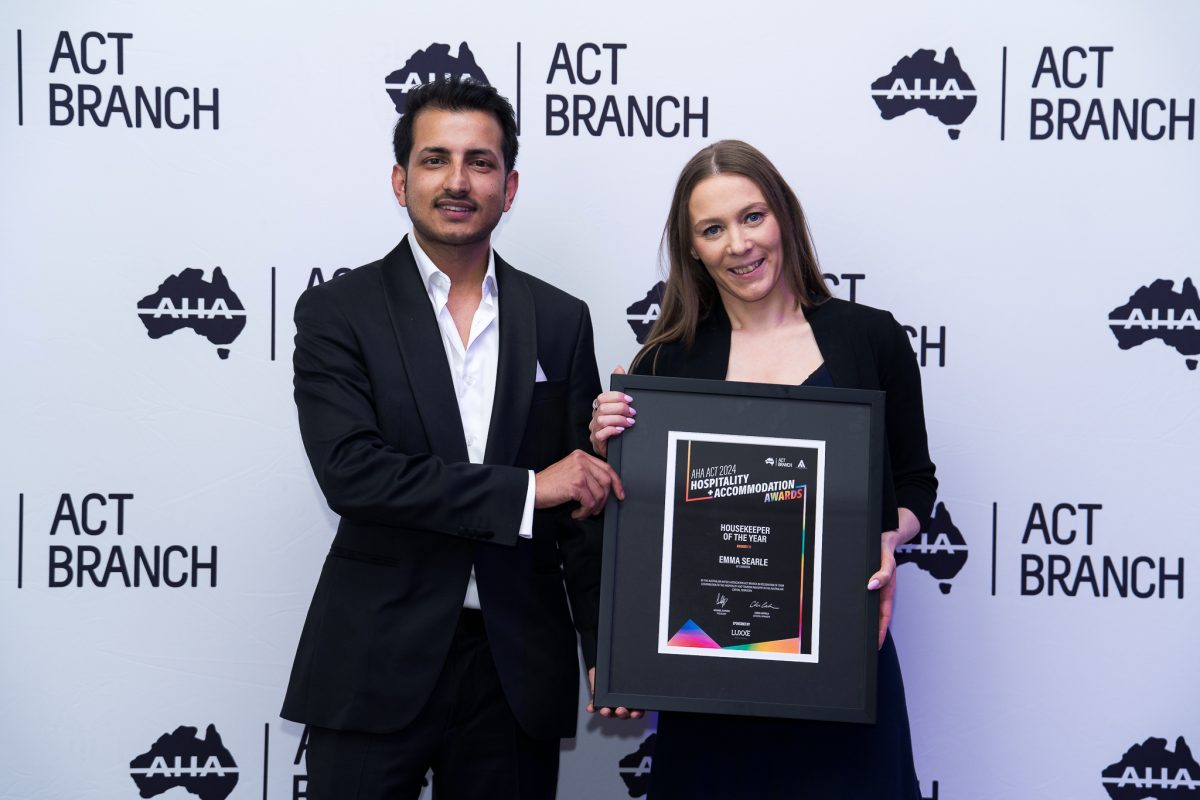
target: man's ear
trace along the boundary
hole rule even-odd
[[[503,210],[506,212],[511,208],[517,192],[519,181],[519,176],[516,170],[512,170],[506,175],[505,182],[505,202]]]
[[[394,193],[399,203],[402,207],[406,207],[406,171],[399,164],[395,164],[392,169],[391,180]]]

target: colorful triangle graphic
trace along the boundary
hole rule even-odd
[[[693,620],[689,619],[669,641],[668,645],[673,646],[721,649],[719,645],[704,632]]]

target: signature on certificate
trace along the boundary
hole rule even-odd
[[[728,604],[728,598],[721,593],[717,593],[715,603],[716,607],[723,608]]]
[[[750,608],[773,610],[779,610],[779,606],[769,602],[763,601],[751,601]]]

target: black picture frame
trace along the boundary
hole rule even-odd
[[[884,392],[614,374],[611,389],[631,395],[637,413],[635,425],[609,441],[608,460],[621,476],[628,498],[620,503],[611,495],[605,512],[601,604],[595,698],[599,706],[868,723],[875,722],[878,615],[878,593],[866,590],[867,579],[878,569],[884,441]],[[671,456],[681,431],[722,436],[802,439],[823,444],[824,486],[815,497],[824,523],[813,554],[819,630],[813,643],[817,657],[806,661],[770,660],[803,656],[689,657],[664,643],[665,603],[664,553],[674,533],[664,530]],[[693,655],[732,655],[711,650]]]

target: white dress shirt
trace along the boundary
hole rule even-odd
[[[489,249],[488,266],[483,280],[481,301],[473,317],[467,342],[464,346],[448,306],[448,299],[451,283],[450,278],[433,263],[417,242],[415,236],[409,236],[408,241],[435,314],[454,386],[470,463],[483,463],[495,394],[499,351],[499,301],[494,252]],[[531,538],[535,493],[535,474],[530,470],[526,501],[519,532],[522,538]],[[480,603],[473,568],[463,603],[468,608],[480,608]]]

